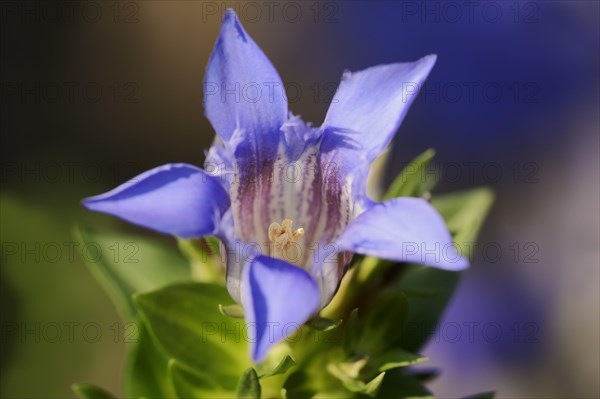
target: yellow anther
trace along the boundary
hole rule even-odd
[[[294,232],[292,229],[293,221],[289,219],[284,219],[281,224],[275,222],[270,225],[268,229],[268,237],[271,242],[279,244],[281,247],[281,249],[286,249],[290,244],[298,241],[304,234],[304,229],[302,228],[296,229]]]

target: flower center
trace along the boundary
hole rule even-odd
[[[289,219],[284,219],[281,224],[275,222],[271,223],[268,229],[268,236],[271,243],[276,244],[279,250],[283,251],[287,250],[290,246],[298,241],[304,234],[304,228],[299,228],[293,231],[292,229],[293,221]]]

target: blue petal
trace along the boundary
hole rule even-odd
[[[233,10],[227,10],[224,16],[220,34],[208,63],[204,85],[205,109],[206,115],[221,138],[227,143],[232,139],[235,131],[243,131],[237,134],[243,137],[240,148],[235,149],[240,160],[251,162],[248,158],[252,158],[260,164],[262,160],[274,158],[280,137],[280,128],[287,117],[287,101],[283,84],[277,72],[266,56],[245,31]]]
[[[202,169],[187,164],[167,164],[145,172],[107,193],[85,199],[81,202],[88,209],[113,215],[135,224],[161,232],[185,238],[199,237],[217,233],[220,218],[229,207],[229,196],[216,179],[206,174]]]
[[[417,263],[455,271],[462,270],[468,267],[468,261],[457,252],[456,248],[452,243],[452,238],[442,218],[436,210],[425,200],[416,198],[397,198],[373,206],[355,219],[346,229],[338,240],[338,244],[341,250],[347,250],[362,254],[395,261]]]
[[[436,55],[430,55],[415,62],[380,65],[357,72],[345,72],[322,125],[324,132],[321,147],[324,162],[337,170],[342,181],[352,180],[351,194],[357,204],[366,200],[366,184],[369,165],[389,144],[417,95],[420,88],[435,63]]]
[[[372,159],[381,152],[386,146],[399,126],[416,96],[420,87],[428,75],[436,60],[436,55],[430,55],[412,63],[400,63],[376,66],[354,73],[346,72],[343,76],[323,124],[324,128],[338,134],[349,135],[348,140],[368,153]]]
[[[242,304],[245,310],[251,341],[251,358],[256,362],[263,360],[271,346],[284,339],[293,336],[294,332],[313,314],[319,310],[319,289],[316,283],[305,270],[281,260],[259,255],[247,266],[243,276],[242,297]]]

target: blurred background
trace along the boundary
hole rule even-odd
[[[476,248],[474,265],[466,274],[444,318],[423,353],[431,358],[426,367],[440,367],[444,373],[430,386],[437,395],[449,398],[485,390],[496,390],[501,398],[594,398],[599,396],[600,351],[599,288],[600,195],[599,132],[600,3],[596,1],[509,1],[452,2],[434,1],[305,1],[285,2],[179,1],[1,2],[1,11],[1,255],[1,396],[5,398],[73,398],[69,385],[74,382],[90,382],[119,393],[125,346],[116,309],[82,262],[87,250],[77,245],[71,233],[76,222],[156,236],[109,218],[82,210],[79,199],[108,190],[147,169],[169,162],[185,162],[200,165],[215,134],[202,112],[202,84],[204,70],[219,29],[220,18],[227,6],[235,8],[245,28],[277,67],[288,90],[291,110],[320,125],[343,70],[359,70],[376,64],[415,60],[433,52],[439,60],[397,135],[383,179],[389,181],[414,157],[431,146],[437,150],[434,169],[439,193],[482,185],[494,188],[498,198]],[[124,250],[116,241],[115,256]]]

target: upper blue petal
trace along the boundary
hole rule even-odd
[[[287,117],[287,101],[283,84],[276,70],[266,56],[242,27],[238,18],[233,10],[227,10],[223,19],[221,31],[211,56],[207,67],[204,85],[205,113],[216,131],[226,144],[233,138],[238,142],[229,144],[235,146],[236,157],[241,162],[258,162],[274,159],[280,138],[280,128]],[[237,130],[238,140],[233,136]]]
[[[416,97],[420,88],[436,61],[436,55],[430,55],[412,63],[399,63],[375,66],[358,72],[345,72],[337,90],[322,126],[325,130],[323,149],[327,151],[338,147],[357,148],[366,154],[367,158],[372,160],[387,146],[407,113],[410,106]]]
[[[370,164],[385,148],[389,144],[437,59],[435,55],[430,55],[412,63],[400,63],[376,66],[357,72],[345,72],[331,104],[322,127],[324,132],[321,150],[330,168],[336,168],[341,179],[352,180],[351,192],[355,202],[361,203],[366,201],[366,184]]]
[[[374,205],[351,222],[338,240],[339,249],[399,262],[407,262],[423,264],[449,270],[459,271],[468,267],[468,261],[458,253],[450,235],[442,218],[439,214],[427,201],[417,198],[397,198]]]
[[[145,172],[107,193],[85,199],[81,202],[88,209],[113,215],[133,223],[161,232],[185,238],[199,237],[218,233],[220,218],[230,206],[228,194],[215,178],[206,174],[202,169],[186,164],[167,164]]]
[[[319,310],[320,296],[319,288],[313,279],[305,270],[281,260],[259,255],[245,269],[243,279],[242,304],[245,310],[249,330],[255,333],[250,333],[251,351],[252,360],[259,363],[266,355],[271,346],[290,336],[307,321],[310,316]]]

